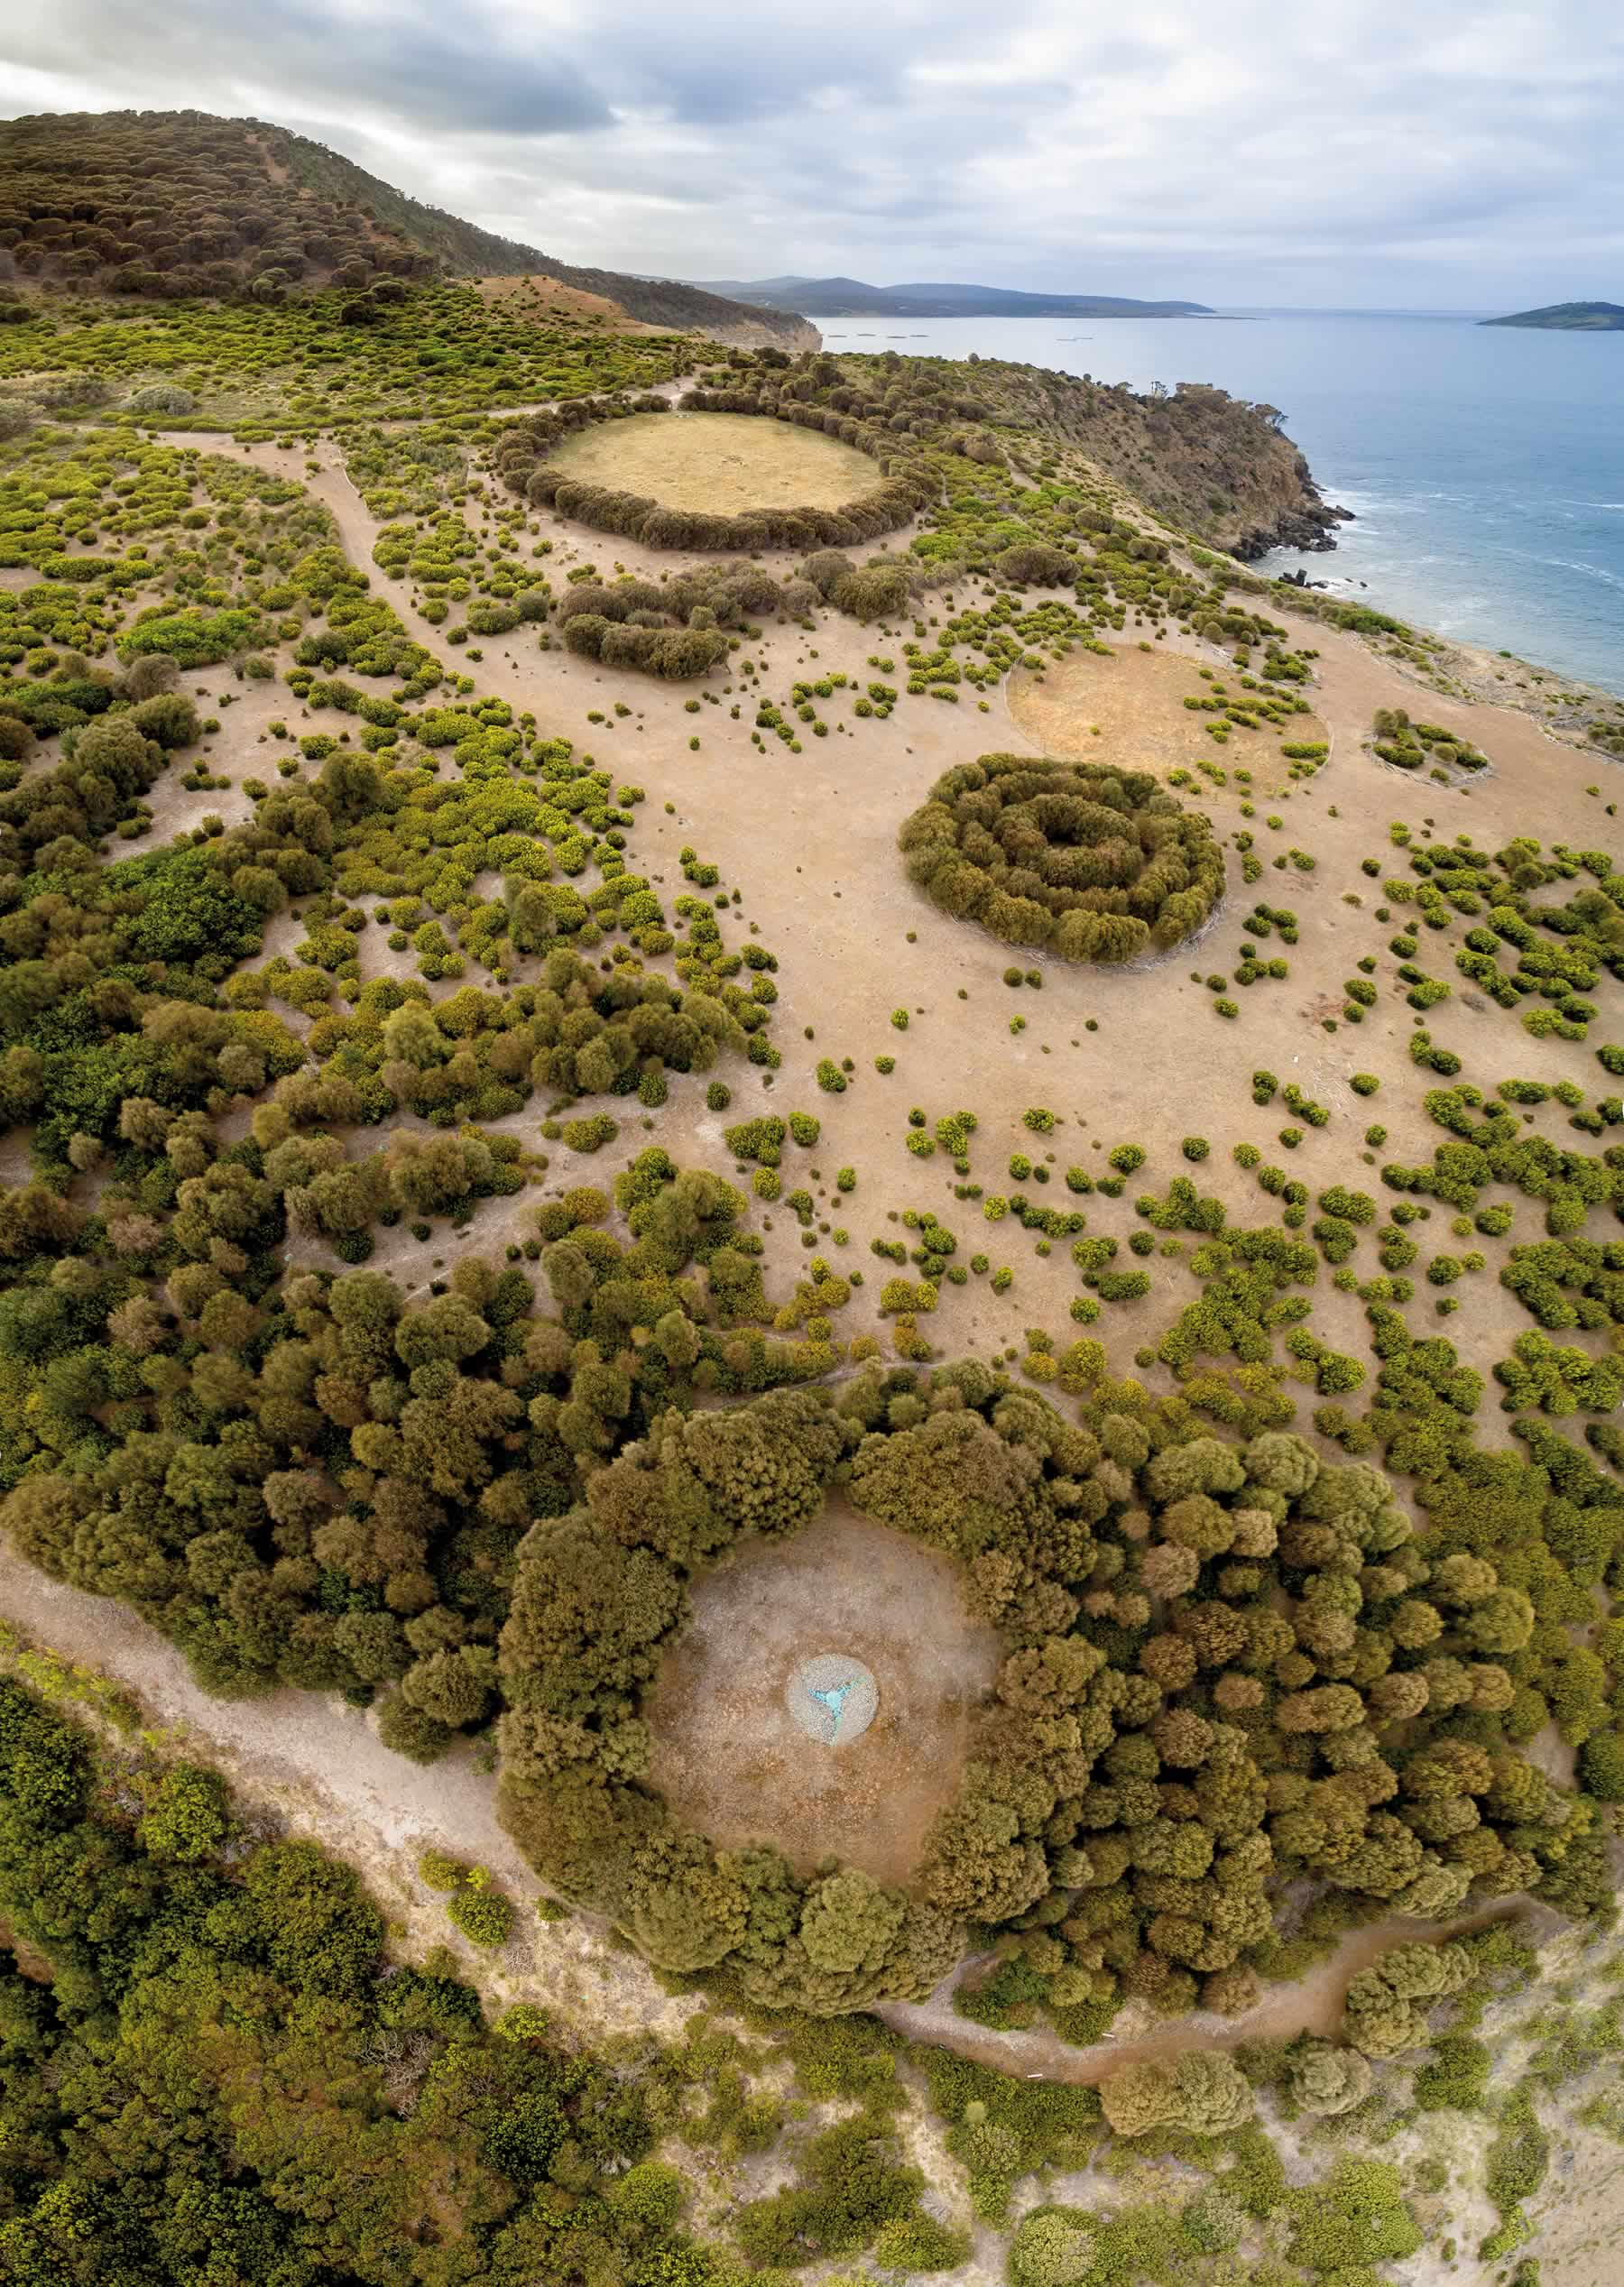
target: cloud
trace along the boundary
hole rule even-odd
[[[649,0],[475,0],[452,13],[402,0],[300,0],[250,15],[224,0],[178,0],[158,11],[122,0],[14,0],[0,40],[14,108],[193,105],[297,122],[406,189],[567,259],[700,277],[844,271],[878,280],[930,277],[1215,300],[1469,303],[1619,291],[1624,251],[1624,140],[1616,132],[1624,85],[1624,22],[1582,0],[1374,0],[1306,12],[1295,0],[1143,0],[1121,29],[1068,1],[821,0],[817,8],[746,7],[738,0],[696,0],[678,11]]]
[[[349,0],[276,0],[272,9],[247,14],[230,0],[171,0],[156,10],[141,0],[69,0],[61,6],[28,0],[0,34],[0,56],[157,106],[237,110],[249,90],[309,105],[313,94],[327,118],[376,113],[415,126],[469,134],[524,136],[603,129],[613,123],[609,108],[575,57],[553,41],[511,37],[497,17],[475,5],[449,14],[421,5],[356,6]]]

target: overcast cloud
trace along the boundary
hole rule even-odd
[[[473,0],[433,9],[411,0],[13,0],[0,23],[0,113],[189,106],[274,120],[318,138],[415,195],[569,261],[695,278],[843,272],[879,282],[937,279],[1233,302],[1479,309],[1596,295],[1624,301],[1624,11],[1601,0],[1475,5],[1426,0],[1143,0],[1131,11],[1061,0],[819,0],[816,6],[724,0]]]

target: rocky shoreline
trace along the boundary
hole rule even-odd
[[[1284,507],[1271,521],[1253,527],[1230,544],[1228,552],[1242,562],[1252,563],[1280,547],[1312,552],[1329,552],[1337,547],[1337,528],[1342,522],[1353,521],[1353,511],[1323,502],[1304,462],[1300,465],[1305,492],[1312,497],[1301,505]]]

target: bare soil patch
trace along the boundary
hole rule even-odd
[[[1130,768],[1158,770],[1213,765],[1232,777],[1236,766],[1284,779],[1289,767],[1278,758],[1280,744],[1324,742],[1329,734],[1316,715],[1294,715],[1286,728],[1230,726],[1227,742],[1215,741],[1205,727],[1217,717],[1185,706],[1186,697],[1209,696],[1199,665],[1180,651],[1121,648],[1106,658],[1084,650],[1041,672],[1021,670],[1010,678],[1007,694],[1010,717],[1040,751],[1052,756],[1094,761],[1120,761]],[[1226,659],[1215,669],[1231,695],[1241,700],[1238,673]]]
[[[567,468],[573,479],[601,482],[680,510],[724,514],[757,507],[806,506],[835,509],[878,487],[881,480],[873,461],[832,438],[759,416],[712,413],[641,415],[594,428],[562,443],[549,456],[553,466]]]
[[[694,1622],[667,1656],[645,1711],[655,1739],[649,1782],[683,1819],[727,1848],[770,1841],[804,1873],[833,1857],[892,1883],[909,1879],[932,1821],[956,1795],[973,1712],[994,1683],[1002,1655],[997,1632],[966,1614],[957,1564],[835,1501],[787,1545],[758,1545],[705,1576],[694,1592]],[[852,1655],[872,1670],[880,1707],[870,1728],[846,1745],[821,1746],[797,1726],[786,1704],[786,1684],[806,1659],[830,1651]]]

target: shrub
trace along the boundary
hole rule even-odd
[[[1181,807],[1152,776],[1098,766],[993,753],[950,770],[935,783],[926,804],[905,822],[899,837],[909,875],[945,912],[977,922],[1012,945],[1047,946],[1063,958],[1115,963],[1174,945],[1203,925],[1223,893],[1224,862],[1207,819]]]
[[[484,1868],[475,1867],[452,1900],[448,1910],[452,1922],[472,1943],[484,1950],[496,1950],[505,1944],[511,1935],[515,1916],[513,1903],[505,1894],[489,1886]]]
[[[1094,2222],[1085,2210],[1066,2208],[1045,2208],[1032,2210],[1021,2219],[1010,2246],[1007,2265],[1010,2287],[1077,2287],[1091,2274],[1097,2248]]]
[[[907,608],[910,594],[908,572],[901,564],[875,559],[837,579],[828,596],[835,608],[865,622],[896,616]]]
[[[398,1691],[390,1692],[379,1704],[377,1714],[377,1733],[383,1745],[421,1765],[434,1762],[448,1751],[457,1737],[457,1730],[418,1709]]]
[[[617,1123],[607,1114],[600,1113],[563,1122],[562,1139],[570,1149],[584,1153],[594,1152],[617,1137],[619,1131]]]

